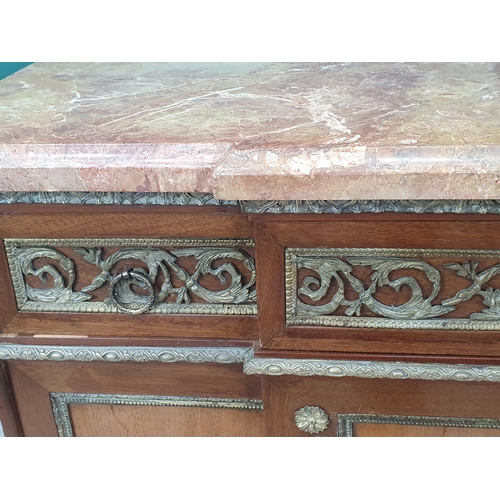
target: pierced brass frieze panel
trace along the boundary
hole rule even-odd
[[[106,239],[5,239],[6,252],[18,307],[20,311],[114,313],[126,311],[134,314],[147,309],[150,313],[256,315],[255,264],[251,251],[255,243],[250,239],[154,239],[110,238]],[[125,269],[130,269],[129,275],[140,279],[120,280],[114,287],[112,300],[107,295],[107,288],[116,276]],[[146,288],[149,294],[154,293],[154,298],[139,291]],[[141,306],[149,302],[153,304],[149,309]]]
[[[465,330],[500,330],[500,289],[494,283],[496,275],[500,275],[500,251],[492,250],[391,249],[327,248],[287,248],[285,252],[286,282],[286,325],[291,326],[299,325],[374,328]]]

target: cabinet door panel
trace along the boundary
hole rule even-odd
[[[241,365],[225,365],[204,363],[196,364],[131,363],[23,362],[9,362],[24,435],[29,436],[253,436],[262,435],[263,413],[259,378],[243,376]]]
[[[458,436],[500,436],[500,386],[496,383],[371,379],[345,378],[333,380],[322,377],[281,377],[266,377],[264,384],[264,403],[266,407],[266,431],[271,434],[285,436]],[[300,429],[297,420],[297,412],[303,412],[302,421],[309,419],[314,425],[322,415],[326,417],[327,427],[314,434]],[[272,404],[278,398],[281,404]]]

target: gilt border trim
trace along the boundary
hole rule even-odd
[[[122,246],[157,247],[163,246],[172,247],[210,247],[214,246],[235,247],[255,247],[255,242],[252,238],[240,239],[236,238],[230,239],[176,238],[128,238],[123,238],[4,238],[6,248],[10,250],[14,247],[47,246],[72,247],[89,246],[109,247]]]
[[[119,346],[80,346],[34,345],[0,344],[0,360],[49,361],[68,361],[89,362],[93,361],[108,362],[162,362],[167,363],[178,362],[201,363],[241,364],[248,353],[251,349],[239,347],[151,347]]]
[[[500,382],[500,366],[452,364],[392,362],[301,359],[261,358],[256,358],[250,353],[245,360],[243,368],[244,374],[251,375],[280,376],[285,375],[299,376],[348,377],[379,379],[393,379],[402,380],[406,379],[425,380],[447,380],[463,382]]]
[[[94,404],[117,405],[150,406],[162,406],[216,408],[232,409],[259,410],[263,410],[263,403],[261,400],[196,397],[174,396],[142,395],[98,394],[64,393],[50,393],[51,402],[57,429],[60,437],[73,437],[73,430],[68,405],[73,404]]]
[[[325,213],[337,214],[344,213],[381,213],[385,212],[408,213],[442,213],[475,214],[500,213],[500,200],[246,200],[242,201],[217,199],[212,193],[179,193],[167,192],[163,193],[143,192],[96,192],[62,191],[40,192],[0,192],[0,204],[14,204],[19,203],[46,204],[95,205],[128,205],[143,206],[147,205],[176,206],[240,206],[243,213],[268,213],[277,214],[281,213],[302,214]]]
[[[405,213],[444,213],[473,214],[500,213],[500,200],[258,200],[239,202],[243,213],[302,214],[328,214],[357,213],[382,213],[386,212]]]
[[[438,426],[470,428],[500,429],[500,419],[474,418],[438,417],[422,416],[377,415],[368,414],[338,414],[337,437],[353,437],[353,425],[358,423],[373,424],[389,424],[426,426]]]
[[[500,366],[428,363],[302,359],[262,358],[255,358],[251,347],[157,347],[101,346],[76,346],[0,344],[0,360],[44,361],[113,362],[163,362],[168,363],[177,362],[200,363],[243,364],[243,372],[248,375],[280,376],[284,375],[301,376],[347,377],[393,379],[402,380],[406,379],[425,380],[450,380],[460,382],[500,382]]]

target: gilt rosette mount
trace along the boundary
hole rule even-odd
[[[134,314],[147,313],[253,315],[257,312],[255,283],[256,277],[253,253],[254,241],[249,239],[115,239],[5,239],[5,245],[10,271],[19,311],[121,313]]]
[[[318,434],[328,428],[329,424],[329,416],[324,410],[316,406],[306,406],[295,412],[294,417],[297,427],[303,432],[311,434]]]
[[[383,248],[374,249],[346,248],[286,248],[285,253],[286,281],[286,322],[288,326],[305,325],[364,328],[439,329],[447,330],[500,330],[500,251],[492,250],[403,249]]]

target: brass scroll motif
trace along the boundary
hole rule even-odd
[[[500,251],[453,250],[375,249],[286,249],[286,299],[287,325],[309,325],[386,328],[496,330],[500,328],[500,290],[487,285],[495,276],[500,274],[500,263],[477,272],[479,263],[469,258],[500,258]],[[451,271],[470,282],[470,286],[459,290],[451,297],[435,301],[442,290],[442,274],[444,270]],[[471,313],[468,318],[438,318],[454,311],[458,305],[477,295],[481,296],[483,304],[488,306],[481,311]],[[402,304],[387,304],[376,298],[376,294],[382,287],[390,287],[398,294],[404,286],[412,295]],[[407,275],[401,272],[406,270],[419,273],[428,280],[430,292],[425,294],[421,284],[409,271]],[[442,257],[454,260],[436,267],[426,262],[425,257]],[[360,268],[371,269],[369,281],[356,277],[356,273]],[[308,274],[299,280],[299,269]],[[351,299],[346,298],[347,286],[351,292]]]
[[[6,239],[5,243],[10,270],[19,309],[25,311],[94,312],[122,312],[108,297],[102,301],[95,301],[92,292],[113,282],[113,269],[119,266],[121,261],[141,261],[145,267],[134,267],[131,272],[142,274],[156,289],[154,303],[149,312],[191,314],[256,314],[255,267],[254,259],[244,248],[253,246],[253,240],[139,239],[74,239],[64,240]],[[128,280],[121,280],[114,289],[115,298],[127,309],[139,309],[150,300],[149,295],[136,293]],[[73,258],[54,247],[62,248],[69,247],[86,262],[96,267],[100,270],[87,285],[75,290],[77,271]],[[215,277],[220,285],[214,288],[204,283],[203,279],[210,276]],[[40,280],[42,287],[32,286],[27,280],[32,275]],[[107,247],[123,247],[105,256],[103,251]],[[185,269],[186,262],[190,263],[191,270]]]

